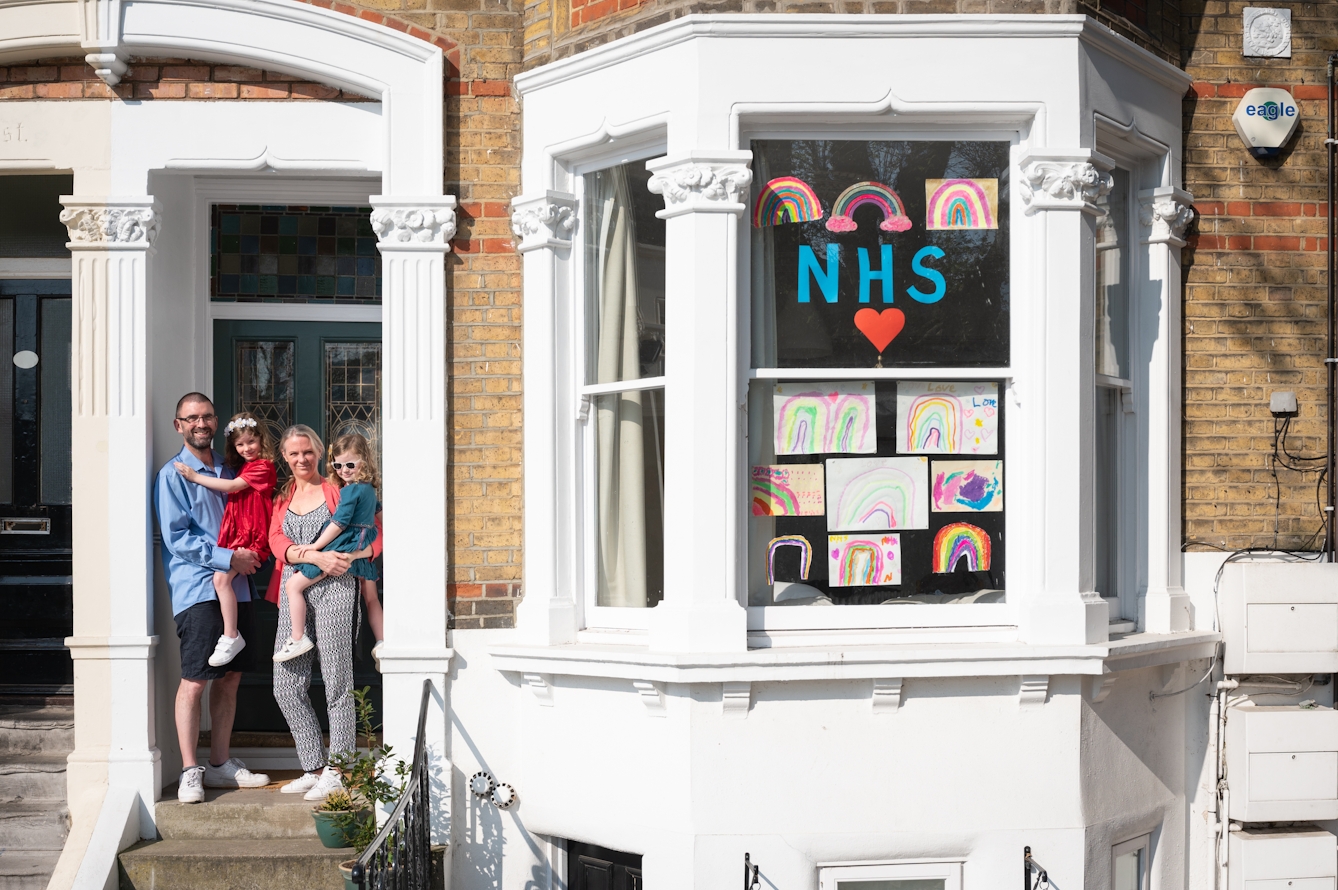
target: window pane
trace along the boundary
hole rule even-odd
[[[1098,223],[1096,247],[1096,373],[1126,379],[1129,375],[1128,344],[1129,340],[1130,308],[1128,222],[1129,172],[1117,168],[1113,173],[1114,185],[1110,192],[1098,202],[1107,211]]]
[[[0,503],[13,503],[13,427],[14,365],[12,359],[14,352],[14,310],[15,302],[13,298],[0,299]]]
[[[1122,408],[1121,390],[1107,387],[1096,387],[1095,470],[1096,479],[1095,554],[1096,571],[1095,588],[1103,596],[1115,597],[1119,595],[1118,558],[1119,504],[1119,443],[1118,438]]]
[[[1145,850],[1139,849],[1115,857],[1114,866],[1114,877],[1113,890],[1144,890],[1143,883],[1143,861]]]
[[[42,299],[40,370],[41,404],[41,502],[47,504],[71,504],[71,430],[72,410],[70,377],[71,365],[71,299]]]
[[[1009,362],[1009,143],[1003,142],[756,140],[752,142],[755,173],[752,196],[753,367],[1000,366]]]
[[[586,383],[605,383],[664,375],[665,340],[665,222],[654,215],[663,202],[647,189],[649,174],[643,162],[634,162],[585,176]]]
[[[836,885],[837,890],[946,890],[946,879],[885,879],[883,880],[852,880],[838,881]]]
[[[74,193],[73,177],[69,175],[39,176],[0,176],[0,256],[1,257],[69,257],[69,232],[58,216],[63,209],[58,197]],[[19,124],[16,128],[21,131],[25,125]]]
[[[592,409],[594,429],[594,531],[596,542],[597,606],[651,608],[663,598],[664,554],[663,502],[664,486],[664,393],[663,389],[596,396]]]
[[[236,411],[246,411],[255,415],[269,430],[272,441],[277,443],[284,430],[293,423],[294,376],[294,344],[290,341],[239,341],[236,345],[236,359],[237,379],[234,391],[237,395]],[[278,460],[279,473],[286,474],[286,463]]]
[[[377,342],[326,343],[326,370],[327,404],[326,434],[328,444],[344,434],[358,433],[368,440],[379,459],[381,356],[381,343]]]
[[[377,304],[381,303],[381,259],[371,225],[369,207],[329,207],[233,205],[214,205],[211,209],[210,249],[211,298],[216,301],[305,303],[310,302]]]

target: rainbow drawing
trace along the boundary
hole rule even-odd
[[[932,572],[937,573],[953,572],[960,561],[966,559],[966,571],[989,571],[991,561],[991,542],[988,533],[976,526],[963,522],[946,525],[936,533],[933,545]]]
[[[827,488],[827,525],[829,531],[874,531],[928,528],[928,459],[923,457],[877,457],[873,458],[831,459],[826,462]]]
[[[811,186],[796,177],[779,177],[771,180],[762,187],[756,200],[753,216],[753,226],[759,228],[788,223],[816,221],[822,218],[823,212],[820,201]]]
[[[879,225],[880,230],[891,232],[905,232],[913,226],[906,212],[900,196],[888,186],[878,182],[864,181],[850,186],[841,193],[832,207],[832,214],[825,225],[828,230],[834,232],[851,232],[858,228],[853,216],[854,211],[862,206],[871,205],[879,208],[883,218]]]
[[[962,381],[958,382],[902,381],[897,384],[897,449],[899,453],[992,455],[998,453],[998,428],[999,414],[998,387],[996,383]]]
[[[1003,508],[1002,461],[934,461],[932,471],[931,509],[935,512],[1001,512]]]
[[[768,551],[767,569],[768,583],[775,585],[775,559],[777,551],[781,548],[789,546],[800,548],[802,561],[801,568],[801,580],[808,580],[812,559],[812,548],[808,540],[801,535],[784,535],[774,538],[769,542]]]
[[[852,587],[890,585],[900,585],[902,580],[900,534],[885,534],[881,535],[829,535],[828,559],[829,585],[833,587]]]
[[[876,453],[875,391],[873,382],[850,382],[777,384],[773,393],[774,445],[776,454],[861,453]]]
[[[821,516],[825,513],[823,465],[819,464],[796,464],[756,466],[751,467],[750,496],[753,516]]]
[[[926,192],[926,227],[931,230],[998,229],[998,179],[928,179],[925,184]]]

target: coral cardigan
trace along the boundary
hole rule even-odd
[[[294,542],[283,533],[282,524],[292,498],[290,497],[276,500],[271,516],[269,530],[269,541],[271,550],[275,558],[274,570],[264,599],[277,604],[279,600],[281,578],[285,564],[283,560],[289,547],[294,546]],[[322,489],[327,507],[333,515],[340,500],[341,489],[337,488],[326,480],[322,480]],[[372,545],[374,559],[382,554],[381,520],[379,512],[375,521],[379,534]]]

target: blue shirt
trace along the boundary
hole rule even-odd
[[[216,571],[229,571],[233,551],[219,546],[217,542],[227,496],[186,480],[173,467],[175,461],[183,462],[202,474],[230,480],[235,476],[223,463],[221,455],[211,451],[212,466],[205,466],[184,444],[182,450],[159,470],[154,484],[154,503],[160,527],[162,560],[175,615],[199,603],[218,599],[211,580]],[[231,583],[239,603],[251,600],[249,578],[239,575]]]

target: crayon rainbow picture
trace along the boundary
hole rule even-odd
[[[898,585],[902,582],[900,536],[896,534],[878,535],[830,535],[828,551],[829,585],[833,587],[860,587],[886,585]]]
[[[834,382],[825,384],[814,383],[776,384],[773,396],[775,454],[859,453],[868,454],[876,452],[875,388],[873,382]]]
[[[932,477],[931,508],[934,512],[1003,512],[1002,460],[991,461],[935,461],[932,466]]]
[[[963,561],[967,572],[989,571],[991,562],[991,542],[988,533],[976,526],[963,522],[946,525],[936,533],[933,544],[932,571],[936,573],[954,572]]]
[[[926,195],[926,227],[931,230],[998,229],[998,179],[927,179],[925,183]]]
[[[753,212],[753,227],[760,228],[789,223],[816,221],[822,218],[823,212],[820,201],[812,187],[798,177],[779,177],[769,181],[760,191]]]
[[[753,516],[822,516],[825,511],[823,466],[819,464],[758,465],[751,468],[750,498]]]
[[[775,559],[778,550],[785,547],[796,547],[800,550],[801,558],[801,580],[808,580],[812,561],[812,547],[808,540],[801,535],[783,535],[770,540],[768,548],[767,567],[768,584],[775,584]]]
[[[992,455],[998,453],[998,423],[999,405],[997,384],[986,382],[940,382],[902,381],[897,384],[897,451],[903,453],[940,454],[971,454]]]
[[[874,531],[928,528],[928,459],[921,457],[876,457],[872,458],[832,459],[827,461],[827,526],[829,531]]]
[[[907,215],[900,196],[888,186],[878,182],[864,181],[850,186],[841,193],[832,207],[832,214],[825,225],[828,230],[834,232],[851,232],[857,230],[857,224],[853,218],[854,211],[863,206],[873,206],[879,208],[882,218],[878,228],[887,232],[903,232],[912,228],[912,222]]]

